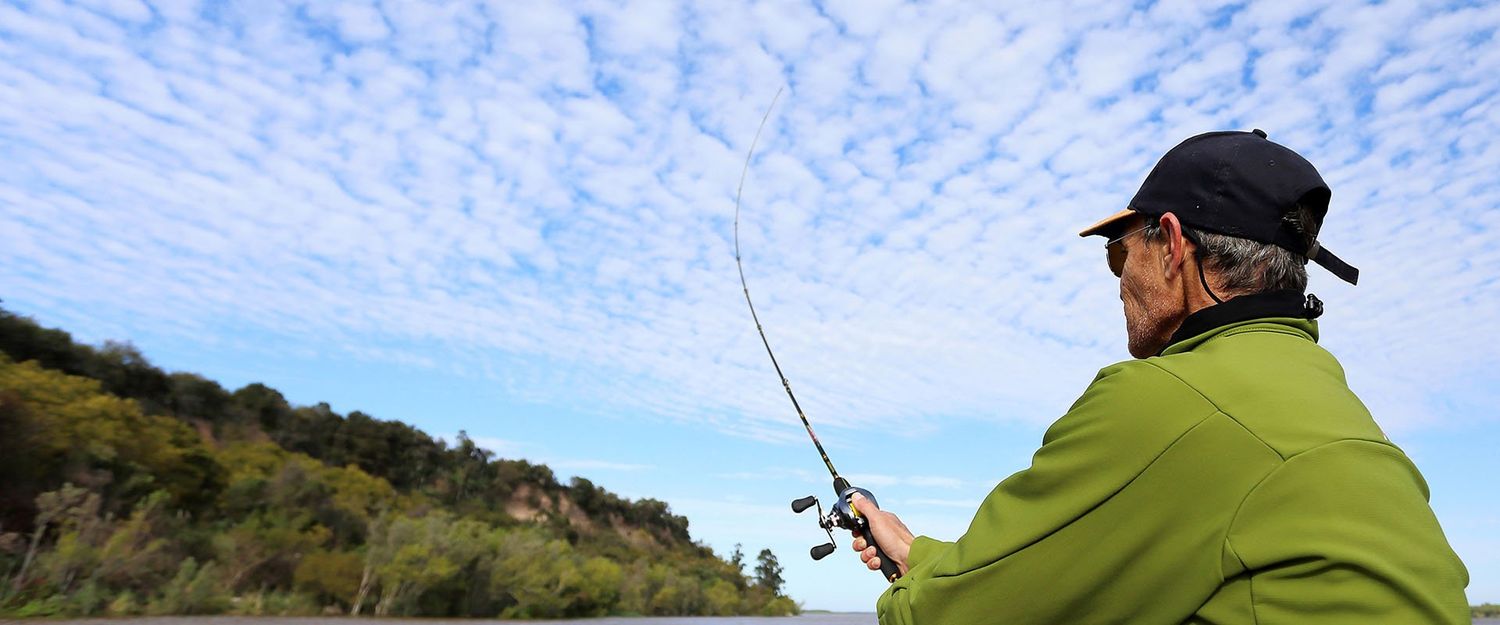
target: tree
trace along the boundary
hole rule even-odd
[[[81,373],[87,376],[100,380],[106,392],[125,398],[136,399],[147,414],[156,414],[166,410],[171,391],[171,383],[167,374],[150,363],[135,346],[126,342],[107,341],[97,352]]]
[[[358,553],[349,552],[317,551],[304,556],[298,564],[294,572],[294,583],[297,588],[314,594],[324,601],[335,601],[344,605],[352,605],[359,591],[364,561]]]
[[[792,614],[799,608],[782,591],[782,569],[767,549],[750,578],[742,545],[736,545],[731,562],[689,537],[687,520],[656,499],[625,500],[580,476],[564,486],[546,465],[498,458],[462,434],[454,447],[407,424],[354,411],[343,416],[324,404],[294,407],[275,389],[255,383],[230,393],[213,380],[185,372],[166,374],[127,342],[91,347],[0,309],[0,531],[0,617],[237,613],[252,615],[307,615],[337,607],[380,614],[570,618],[611,615]]]
[[[36,361],[12,363],[0,357],[0,389],[6,389],[6,417],[19,420],[5,427],[30,436],[24,450],[34,483],[17,486],[45,491],[61,485],[67,475],[83,485],[97,488],[106,503],[107,512],[124,512],[134,503],[160,489],[169,493],[174,503],[198,511],[212,504],[221,487],[219,471],[197,432],[180,420],[143,414],[137,402],[102,393],[99,381],[42,368]]]
[[[157,601],[153,601],[148,608],[149,613],[165,615],[213,614],[223,611],[229,602],[217,592],[218,581],[214,571],[214,563],[210,562],[200,566],[194,558],[188,557],[180,565],[177,573],[162,589],[162,597]]]
[[[756,568],[755,580],[757,585],[769,591],[774,595],[780,595],[784,582],[782,575],[783,570],[770,548],[765,548],[757,556],[758,564]]]
[[[290,416],[292,409],[281,393],[261,383],[256,382],[239,389],[232,394],[231,399],[235,407],[253,416],[261,428],[267,432],[277,432],[285,425]]]
[[[226,415],[232,396],[217,383],[196,374],[179,372],[167,376],[171,394],[168,409],[179,418],[187,419],[196,418],[211,422],[221,421]]]
[[[742,546],[740,543],[736,543],[732,555],[731,553],[730,564],[738,571],[742,571],[744,564],[744,555],[742,550]]]
[[[717,616],[729,616],[734,614],[740,602],[740,592],[734,583],[721,579],[717,579],[710,584],[705,592],[706,611]]]
[[[23,561],[13,580],[13,588],[18,591],[36,554],[39,545],[50,524],[56,521],[65,521],[69,517],[91,517],[97,513],[99,506],[98,496],[68,483],[58,490],[44,493],[37,498],[37,512],[35,523],[35,528]]]

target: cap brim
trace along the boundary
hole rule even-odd
[[[1134,210],[1127,208],[1116,213],[1096,223],[1080,232],[1079,236],[1084,237],[1095,235],[1102,235],[1113,228],[1119,225],[1129,218],[1138,214]]]

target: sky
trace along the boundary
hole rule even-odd
[[[883,583],[848,551],[815,564],[804,550],[827,539],[810,516],[790,512],[791,498],[829,494],[828,478],[766,358],[742,298],[733,253],[734,192],[758,122],[781,89],[747,174],[739,234],[746,277],[771,344],[835,464],[920,534],[957,539],[993,485],[1027,465],[1047,425],[1065,412],[1101,367],[1128,358],[1118,291],[1097,240],[1076,237],[1079,229],[1123,207],[1159,156],[1182,139],[1207,130],[1260,128],[1316,165],[1334,192],[1321,242],[1363,271],[1357,288],[1313,267],[1310,287],[1326,304],[1321,336],[1383,428],[1419,465],[1448,538],[1471,571],[1470,602],[1500,602],[1500,354],[1500,141],[1500,3],[1399,1],[922,3],[876,0],[798,2],[82,1],[0,3],[0,304],[88,341],[130,340],[160,367],[202,373],[232,388],[259,380],[295,401],[401,420],[450,439],[462,430],[502,456],[537,460],[630,497],[658,497],[689,519],[692,535],[719,551],[773,549],[786,569],[787,592],[810,609],[871,610]]]

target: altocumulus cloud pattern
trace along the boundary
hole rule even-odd
[[[1123,206],[1157,156],[1184,137],[1209,129],[1259,127],[1319,165],[1335,192],[1324,241],[1365,272],[1357,289],[1315,271],[1312,288],[1328,302],[1324,338],[1385,425],[1396,430],[1441,423],[1496,398],[1500,251],[1500,104],[1500,5],[1432,2],[1039,2],[994,11],[959,2],[373,2],[21,1],[0,5],[0,294],[69,327],[125,338],[144,332],[231,350],[294,350],[488,375],[512,393],[562,405],[613,405],[767,440],[800,436],[777,393],[738,391],[769,374],[737,290],[730,237],[733,189],[756,122],[777,88],[787,87],[749,172],[742,235],[752,292],[783,359],[797,363],[798,387],[818,387],[807,408],[832,425],[928,424],[943,416],[1050,421],[1101,365],[1125,357],[1117,291],[1096,242],[1077,239],[1076,229]]]

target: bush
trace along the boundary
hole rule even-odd
[[[343,417],[325,404],[293,408],[276,390],[256,383],[231,393],[202,376],[158,370],[128,343],[92,348],[73,343],[69,336],[0,310],[0,519],[0,604],[0,616],[67,616],[167,614],[313,615],[351,603],[386,614],[578,618],[607,615],[790,614],[798,607],[780,594],[780,571],[769,551],[753,586],[740,567],[690,540],[687,521],[658,499],[624,499],[580,477],[564,487],[546,465],[496,458],[462,433],[453,448],[406,424],[354,412]],[[511,517],[514,505],[528,500],[534,509]]]
[[[303,593],[269,591],[271,592],[259,592],[235,599],[226,611],[236,614],[251,616],[310,616],[319,614],[320,610],[316,601],[311,597]]]
[[[136,596],[128,590],[123,592],[112,600],[107,607],[107,615],[112,617],[129,616],[135,616],[143,613],[143,607]]]
[[[216,591],[219,583],[214,574],[214,567],[212,562],[200,567],[195,559],[189,558],[182,562],[176,575],[163,589],[162,597],[148,605],[148,612],[155,615],[181,615],[212,614],[222,612],[227,606],[227,600]]]

